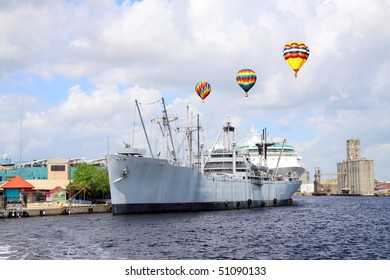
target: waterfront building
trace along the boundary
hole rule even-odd
[[[25,180],[19,176],[17,176],[12,179],[1,186],[1,187],[4,191],[4,197],[3,199],[5,203],[14,202],[27,202],[27,194],[30,193],[34,186],[29,183]]]
[[[390,182],[376,182],[376,186],[374,188],[374,195],[380,196],[385,195],[390,195]]]
[[[65,189],[59,186],[58,186],[53,189],[47,192],[46,193],[46,201],[51,202],[65,202],[67,198],[66,197],[67,192],[66,191]]]
[[[77,163],[83,162],[88,164],[92,164],[102,166],[106,165],[104,159],[99,159],[86,161],[79,158],[75,159],[63,158],[52,158],[14,164],[5,156],[0,162],[0,197],[3,202],[5,195],[7,195],[9,201],[21,201],[19,196],[21,192],[23,192],[25,201],[30,202],[51,201],[58,202],[66,201],[66,187],[71,182]],[[17,195],[15,190],[3,190],[3,186],[17,177],[21,178],[27,183],[34,187],[33,191],[20,191]]]
[[[374,164],[373,160],[369,160],[365,158],[361,157],[360,148],[360,139],[351,139],[346,141],[346,149],[347,153],[345,161],[337,163],[337,174],[339,186],[339,192],[345,192],[350,194],[369,195],[375,194],[374,193],[375,180],[374,175]]]
[[[28,162],[19,163],[15,164],[8,164],[5,170],[0,170],[0,181],[8,181],[14,177],[19,176],[27,180],[70,180],[72,176],[75,169],[75,165],[81,160],[79,159],[57,158],[48,158],[50,159],[35,160]]]
[[[80,158],[71,159],[67,158],[48,158],[50,159],[35,160],[28,162],[19,163],[15,164],[7,163],[9,164],[0,165],[0,184],[4,183],[17,176],[19,176],[26,180],[36,180],[53,181],[57,182],[62,181],[69,182],[73,178],[73,174],[76,169],[77,163],[83,162],[88,164],[92,164],[102,166],[106,165],[104,159],[89,160],[87,161]],[[57,186],[57,184],[54,184],[53,188]]]

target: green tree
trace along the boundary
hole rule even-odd
[[[76,169],[73,174],[72,182],[68,184],[67,189],[69,193],[70,198],[78,197],[87,200],[91,200],[94,202],[98,199],[106,199],[110,191],[109,186],[108,172],[106,168],[90,165],[84,163],[80,163],[76,165]]]

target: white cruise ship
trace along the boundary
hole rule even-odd
[[[236,147],[236,151],[238,155],[247,155],[255,165],[264,165],[274,172],[280,175],[285,176],[293,172],[296,176],[300,177],[305,170],[301,165],[301,161],[302,157],[295,150],[294,146],[286,143],[286,140],[277,141],[272,139],[267,138],[267,132],[265,128],[260,136],[257,130],[252,125],[251,134],[247,135],[247,139],[245,144]]]

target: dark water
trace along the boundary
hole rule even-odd
[[[390,197],[320,197],[304,196],[294,198],[294,206],[232,211],[170,214],[113,216],[112,214],[92,214],[68,216],[52,216],[16,219],[0,219],[0,259],[18,260],[23,259],[38,259],[42,260],[57,259],[61,260],[72,259],[104,260],[119,259],[151,259],[158,260],[181,259],[231,259],[304,260],[315,259],[324,260],[328,259],[341,260],[390,259]]]

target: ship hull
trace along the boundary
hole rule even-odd
[[[179,212],[226,210],[285,205],[291,204],[291,197],[301,184],[300,180],[280,181],[264,180],[255,182],[248,179],[223,176],[206,176],[202,174],[195,168],[172,165],[167,160],[124,155],[106,155],[109,174],[112,208],[113,215],[125,214]]]

